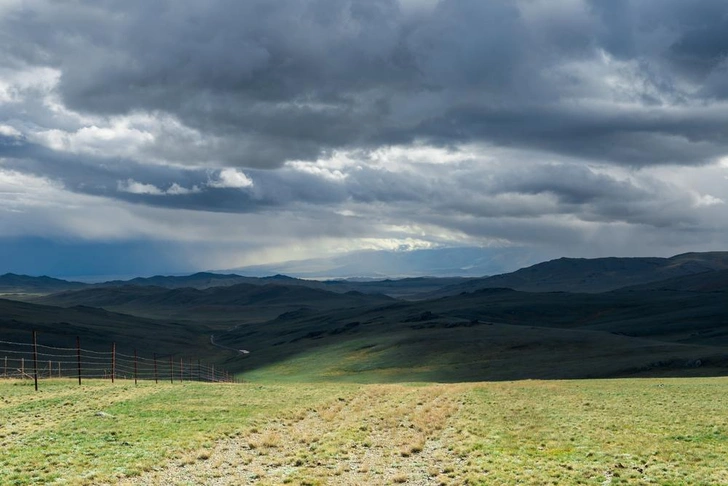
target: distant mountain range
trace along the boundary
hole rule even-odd
[[[23,294],[24,302],[0,299],[0,333],[5,341],[26,342],[32,329],[40,331],[44,344],[68,345],[76,335],[92,346],[104,347],[113,341],[128,351],[137,347],[150,352],[182,352],[219,362],[252,378],[279,379],[331,379],[377,381],[443,381],[630,376],[667,376],[724,375],[728,373],[728,252],[682,254],[669,258],[639,258],[559,259],[488,278],[415,278],[374,281],[310,281],[279,275],[261,278],[227,274],[200,273],[184,277],[151,277],[89,285],[49,278],[8,275],[0,277],[0,288]],[[232,350],[249,350],[244,358]]]
[[[484,288],[504,288],[532,292],[602,292],[630,286],[642,285],[674,278],[721,270],[728,270],[728,252],[709,252],[705,253],[688,253],[668,258],[562,258],[534,265],[512,272],[483,278],[463,277],[440,278],[428,277],[376,280],[309,280],[280,275],[258,277],[202,272],[186,276],[158,276],[125,280],[116,280],[95,284],[87,284],[46,277],[33,277],[11,274],[0,275],[0,294],[46,294],[88,288],[112,287],[128,285],[139,286],[155,286],[169,289],[184,288],[203,289],[243,284],[256,285],[280,284],[301,286],[342,293],[352,291],[367,293],[381,293],[396,297],[432,298],[474,291]]]
[[[242,267],[225,271],[254,276],[263,276],[277,274],[284,274],[306,279],[330,279],[359,277],[371,279],[400,279],[410,277],[480,277],[508,272],[539,261],[530,250],[522,248],[438,248],[401,251],[361,251],[330,257]]]
[[[7,273],[0,276],[0,294],[28,293],[33,294],[38,293],[43,294],[84,288],[88,285],[80,282],[73,282],[46,276],[42,276],[36,277],[11,273]]]
[[[21,299],[25,293],[30,296],[46,295],[65,291],[99,289],[115,287],[157,287],[167,289],[179,289],[188,288],[201,290],[219,287],[226,287],[245,284],[254,286],[273,285],[297,286],[340,293],[355,291],[370,294],[384,294],[396,297],[409,297],[425,292],[432,292],[449,285],[454,285],[465,282],[467,278],[455,277],[447,278],[425,277],[377,280],[362,280],[354,279],[318,281],[301,279],[280,275],[264,277],[250,277],[233,274],[218,274],[207,272],[201,272],[186,276],[156,276],[144,278],[140,277],[127,280],[115,280],[93,284],[73,282],[47,277],[36,277],[7,274],[0,276],[0,294],[10,295]]]
[[[592,259],[562,258],[538,264],[509,273],[480,279],[474,279],[438,290],[427,295],[428,298],[445,296],[487,288],[510,288],[516,290],[531,292],[566,292],[595,293],[609,291],[629,286],[642,285],[682,277],[695,275],[697,283],[703,278],[696,275],[728,269],[728,252],[709,252],[707,253],[687,253],[668,258],[600,258]]]

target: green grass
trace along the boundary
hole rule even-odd
[[[81,388],[69,380],[41,381],[41,392],[35,393],[31,382],[0,382],[0,484],[44,484],[57,480],[69,480],[73,483],[93,484],[126,475],[136,475],[152,466],[198,449],[211,446],[213,441],[238,432],[258,416],[272,416],[286,409],[326,400],[326,392],[319,387],[303,385],[296,387],[296,399],[289,398],[290,388],[272,385],[216,385],[195,383],[156,385],[152,383],[111,385],[108,381],[88,381]]]
[[[153,483],[203,484],[218,476],[265,484],[594,484],[727,484],[728,426],[728,378],[696,378],[692,379],[663,379],[535,381],[435,385],[431,384],[251,383],[240,385],[124,383],[90,382],[81,387],[67,380],[43,381],[37,394],[30,383],[0,381],[0,484],[115,484],[123,478],[131,485],[140,474]]]

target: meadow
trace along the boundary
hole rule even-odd
[[[728,484],[728,407],[726,378],[647,378],[598,380],[485,382],[461,384],[408,383],[392,384],[250,382],[243,384],[176,383],[170,384],[88,381],[81,387],[68,380],[45,380],[37,394],[30,382],[0,380],[0,484],[434,484],[663,484]]]

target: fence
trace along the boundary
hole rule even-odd
[[[75,347],[61,347],[38,344],[37,333],[33,331],[30,343],[20,343],[0,340],[0,378],[31,379],[35,381],[35,389],[38,390],[38,380],[52,378],[77,378],[80,386],[83,379],[107,379],[114,383],[117,379],[138,381],[143,380],[178,382],[192,381],[236,383],[234,376],[225,370],[212,364],[204,363],[197,359],[179,357],[170,354],[162,355],[155,354],[151,357],[140,356],[135,349],[132,354],[125,354],[117,351],[115,342],[111,344],[108,351],[91,350],[82,348],[78,336]]]

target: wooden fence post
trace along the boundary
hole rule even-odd
[[[116,363],[116,346],[115,342],[113,343],[112,344],[112,362],[111,373],[111,377],[112,385],[115,381]]]
[[[78,381],[79,387],[82,383],[82,373],[81,356],[80,337],[77,336],[76,340],[77,354],[78,376]]]
[[[138,365],[138,360],[137,351],[135,348],[134,353],[134,379],[135,385],[137,385]]]
[[[38,391],[38,373],[37,356],[38,358],[37,349],[37,334],[35,330],[32,331],[33,343],[34,368],[34,381],[35,391]]]
[[[173,381],[174,373],[173,358],[170,354],[169,360],[170,378],[170,382],[173,383],[175,382]]]

